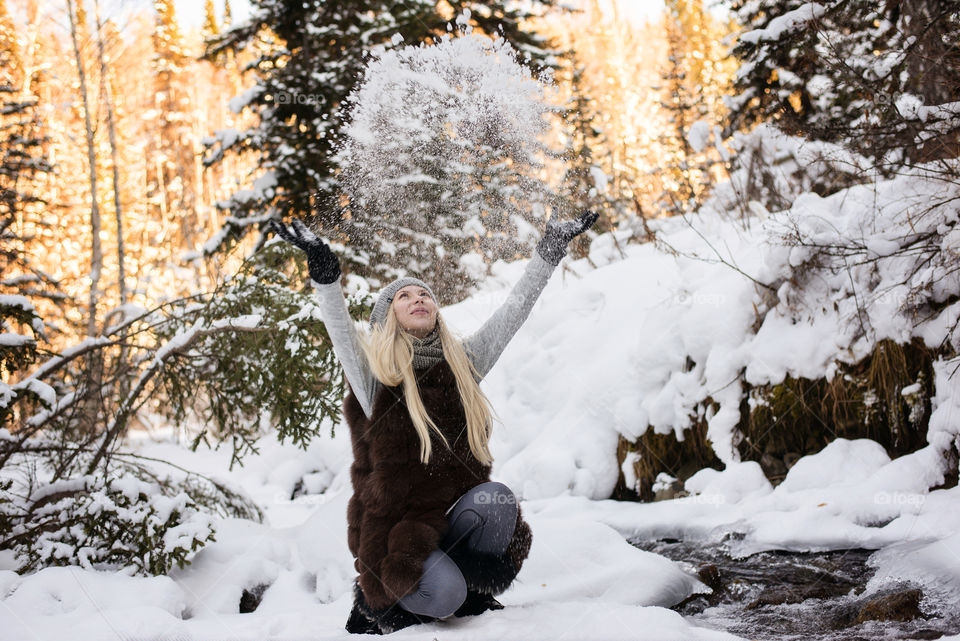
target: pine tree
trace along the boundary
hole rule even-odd
[[[46,204],[41,195],[41,178],[53,170],[45,150],[47,139],[39,114],[38,98],[21,90],[27,80],[20,57],[17,32],[7,11],[5,0],[0,0],[0,237],[4,241],[0,253],[0,289],[3,293],[56,299],[62,296],[53,280],[43,269],[30,260],[27,245],[32,244],[43,224],[38,214]],[[30,353],[35,342],[31,339],[22,345]],[[26,357],[17,356],[16,360],[24,366]],[[43,325],[33,327],[28,321],[25,325],[35,331]],[[18,321],[22,326],[25,317],[18,317]],[[13,347],[14,352],[19,351],[18,345]]]
[[[567,142],[563,158],[565,169],[560,187],[561,206],[570,214],[590,210],[601,214],[595,227],[598,232],[609,231],[620,217],[618,203],[609,194],[608,178],[594,158],[594,147],[601,148],[608,142],[597,124],[597,115],[583,81],[584,67],[579,63],[577,54],[572,51],[569,57],[571,96],[565,111],[564,126]]]
[[[58,295],[44,265],[77,286],[67,299],[86,288],[90,249],[86,218],[90,201],[88,166],[99,172],[100,201],[141,226],[130,234],[156,255],[171,256],[164,248],[149,248],[152,237],[172,230],[161,221],[150,220],[142,204],[144,148],[136,144],[144,132],[157,133],[152,121],[139,119],[156,97],[152,87],[124,83],[123,78],[150,78],[143,63],[149,56],[123,56],[126,47],[149,47],[150,28],[134,21],[122,39],[108,20],[95,40],[73,6],[71,14],[77,46],[50,38],[29,64],[16,60],[17,45],[32,34],[29,28],[12,29],[0,10],[0,57],[4,79],[0,92],[0,288],[0,432],[8,437],[0,439],[0,545],[21,572],[52,565],[75,564],[162,574],[185,561],[214,534],[209,514],[257,519],[260,512],[246,498],[199,474],[165,476],[162,466],[145,467],[123,447],[123,438],[143,407],[161,411],[172,424],[202,424],[210,430],[197,438],[232,443],[236,461],[271,427],[302,446],[336,416],[343,391],[333,353],[307,291],[291,291],[280,244],[264,248],[256,277],[248,269],[219,283],[214,292],[190,291],[187,298],[176,299],[176,285],[159,305],[136,286],[130,293],[137,304],[106,314],[109,287],[101,287],[97,336],[86,340],[76,308],[55,345],[48,338],[53,331],[36,299]],[[79,131],[87,114],[93,114],[84,131],[100,127],[100,158],[62,132]],[[99,100],[101,109],[40,110],[49,102],[84,104],[77,92],[78,69],[85,75],[87,107]],[[116,116],[116,158],[108,159],[106,145],[112,117]],[[70,162],[52,177],[44,151],[48,145],[51,157]],[[114,195],[125,188],[122,213],[118,198],[108,198],[110,169],[120,169],[112,186]],[[104,246],[111,249],[110,216],[104,216]],[[112,101],[112,87],[124,87],[124,101]],[[47,83],[42,73],[75,81]],[[131,264],[142,265],[150,256],[130,257]],[[69,259],[76,271],[58,270]],[[49,113],[55,127],[37,118]]]
[[[741,63],[736,85],[739,94],[733,104],[731,128],[742,128],[771,119],[788,133],[799,133],[811,138],[848,145],[892,170],[905,163],[957,156],[960,137],[960,120],[946,106],[960,100],[960,17],[955,2],[947,0],[909,0],[881,3],[858,0],[809,3],[798,0],[733,1],[738,21],[745,26],[733,50]]]
[[[551,55],[543,39],[523,29],[522,21],[538,9],[552,4],[552,0],[538,0],[529,6],[461,1],[440,5],[433,0],[415,0],[399,3],[382,0],[350,0],[333,3],[323,1],[261,0],[250,22],[227,31],[207,49],[208,58],[224,50],[242,50],[259,34],[270,44],[251,65],[258,73],[258,82],[232,108],[249,108],[260,118],[257,126],[244,132],[218,132],[216,142],[208,148],[207,164],[217,164],[225,155],[249,152],[259,157],[259,173],[251,189],[240,191],[223,204],[230,214],[223,232],[206,246],[206,251],[217,251],[244,238],[252,230],[262,229],[269,218],[293,216],[310,218],[323,233],[347,244],[347,269],[372,275],[384,272],[364,258],[363,239],[344,236],[340,228],[346,214],[335,178],[338,168],[335,156],[345,115],[343,103],[358,81],[371,52],[389,45],[395,37],[402,37],[404,44],[413,44],[445,34],[451,21],[465,9],[476,8],[469,20],[479,32],[501,34],[536,65]]]
[[[148,196],[157,216],[180,231],[172,236],[171,252],[184,249],[192,250],[197,239],[198,223],[195,198],[194,163],[194,152],[190,134],[190,104],[182,83],[190,81],[183,75],[186,59],[176,18],[174,0],[155,0],[156,21],[153,36],[154,50],[153,67],[155,91],[155,127],[153,145],[150,156],[155,165],[152,169]]]
[[[682,214],[695,208],[695,199],[701,189],[694,168],[694,153],[688,139],[692,124],[706,111],[696,101],[691,92],[684,52],[681,28],[674,19],[668,22],[668,53],[667,66],[663,76],[665,96],[663,106],[669,115],[670,129],[661,136],[666,150],[661,167],[664,172],[664,191],[659,209],[669,214]]]
[[[702,0],[667,0],[666,30],[668,46],[666,67],[663,73],[663,95],[662,106],[669,119],[669,127],[660,138],[664,145],[663,164],[664,185],[659,204],[661,211],[676,214],[696,209],[703,200],[714,181],[713,167],[720,162],[719,154],[707,144],[712,132],[726,117],[722,100],[729,87],[731,69],[722,62],[723,55],[718,44],[726,29],[705,10]]]
[[[9,399],[15,395],[8,384],[37,357],[37,341],[43,334],[44,326],[31,298],[55,295],[55,284],[52,278],[30,260],[26,248],[35,241],[38,214],[46,204],[40,195],[39,178],[53,170],[44,150],[46,139],[38,113],[38,100],[22,91],[25,75],[21,60],[17,31],[7,10],[5,0],[0,0],[0,240],[0,293],[4,294],[0,307],[0,327],[4,340],[0,342],[0,397],[7,400],[0,407],[0,418],[8,414]]]

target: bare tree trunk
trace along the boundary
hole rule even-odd
[[[105,104],[111,156],[115,214],[117,229],[117,242],[119,293],[120,304],[125,305],[127,301],[127,293],[125,281],[125,257],[122,214],[117,153],[116,130],[111,95],[108,78],[108,71],[104,53],[104,45],[99,7],[99,0],[94,0],[98,48],[98,59],[100,70],[100,82]]]
[[[116,129],[104,47],[103,25],[100,17],[99,0],[94,0],[97,35],[97,47],[100,72],[100,87],[104,102],[107,120],[112,168],[112,177],[117,237],[118,282],[120,306],[127,304],[127,291],[126,286],[124,232],[118,162]],[[120,349],[117,364],[117,374],[120,399],[125,397],[128,391],[127,366],[128,351],[126,343],[128,332],[124,328],[121,333]],[[122,320],[127,316],[125,311]]]
[[[103,260],[100,239],[101,222],[98,202],[95,145],[87,92],[85,71],[80,53],[77,31],[77,19],[73,0],[67,0],[67,5],[71,37],[79,78],[85,125],[91,193],[91,280],[88,309],[87,335],[92,337],[97,335],[97,314],[98,290]],[[100,351],[93,351],[87,360],[83,414],[84,412],[84,427],[89,437],[94,433],[97,418],[102,374],[102,355]]]
[[[21,93],[24,97],[31,95],[33,77],[38,65],[36,61],[36,53],[37,41],[40,29],[37,19],[38,8],[35,0],[31,0],[28,4],[27,9],[27,19],[28,31],[26,53],[23,60],[23,83]]]
[[[96,307],[98,299],[98,290],[103,261],[100,240],[101,222],[97,194],[96,154],[87,93],[86,78],[78,40],[74,0],[67,0],[71,37],[79,78],[85,125],[91,193],[91,230],[92,242],[89,305],[87,327],[87,336],[95,336],[97,332]]]

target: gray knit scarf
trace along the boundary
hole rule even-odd
[[[432,332],[422,339],[412,338],[413,352],[413,366],[415,371],[422,371],[430,368],[439,363],[443,358],[443,351],[438,326]]]

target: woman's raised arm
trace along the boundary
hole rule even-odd
[[[377,382],[371,370],[360,344],[359,337],[353,320],[350,316],[342,291],[340,281],[341,272],[338,259],[326,244],[314,234],[300,220],[294,220],[289,227],[275,221],[271,222],[272,228],[278,236],[307,253],[308,268],[317,296],[326,329],[333,345],[334,352],[340,362],[348,381],[368,419],[372,414],[373,399]]]
[[[555,268],[565,255],[568,243],[575,237],[586,230],[596,221],[599,214],[587,211],[576,219],[560,223],[552,219],[548,223],[545,233],[519,281],[513,287],[507,299],[484,324],[478,331],[464,341],[464,345],[480,377],[484,378],[496,362],[509,342],[525,321]]]

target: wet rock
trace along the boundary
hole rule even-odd
[[[781,480],[786,476],[787,468],[780,458],[771,453],[764,453],[761,458],[759,463],[766,477],[771,480]]]
[[[780,584],[764,588],[745,608],[749,610],[768,605],[778,605],[800,603],[809,599],[827,599],[841,596],[847,594],[855,587],[854,583],[843,577],[814,568],[794,568],[788,575],[784,577]]]
[[[918,607],[923,596],[921,589],[905,587],[874,594],[845,604],[836,610],[830,627],[836,630],[850,627],[868,621],[893,621],[908,622],[924,616]],[[923,634],[921,629],[917,634]],[[921,636],[912,638],[925,638]]]
[[[259,605],[262,599],[264,593],[269,586],[268,584],[260,584],[249,589],[244,589],[239,604],[239,613],[251,613],[255,611]]]
[[[866,562],[874,551],[857,549],[812,553],[777,551],[762,552],[739,558],[730,556],[730,547],[744,535],[734,530],[717,543],[668,539],[630,541],[636,546],[665,556],[692,568],[700,580],[713,589],[714,593],[694,595],[672,608],[695,623],[758,641],[880,641],[892,639],[934,639],[960,632],[960,612],[945,606],[935,595],[908,594],[916,585],[910,584],[890,585],[887,591],[864,596],[864,589],[875,570]],[[908,621],[900,617],[910,610],[911,599],[919,617]],[[918,605],[922,598],[929,614],[920,616]],[[907,608],[892,607],[898,604]]]
[[[875,595],[864,600],[860,607],[855,622],[860,623],[871,620],[882,621],[911,621],[923,616],[919,606],[923,595],[922,590],[913,588],[880,595]]]
[[[791,469],[796,462],[801,458],[801,455],[795,452],[789,452],[784,455],[783,460],[785,466],[787,470]]]
[[[723,591],[723,585],[720,570],[715,564],[706,564],[699,567],[697,573],[699,580],[712,589],[716,593]]]
[[[944,631],[930,628],[923,628],[912,633],[909,639],[914,640],[930,640],[941,639],[944,635]]]
[[[654,492],[654,501],[668,500],[688,495],[684,489],[684,484],[680,480],[665,473],[660,473],[657,477],[655,482],[652,488]]]

